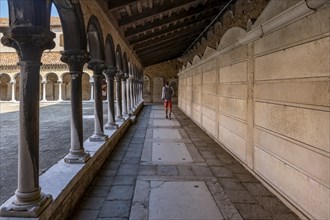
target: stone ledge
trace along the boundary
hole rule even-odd
[[[109,137],[106,142],[90,142],[88,138],[84,143],[85,150],[90,153],[91,157],[85,164],[71,164],[65,163],[63,158],[60,160],[39,177],[41,189],[43,193],[52,195],[53,200],[38,218],[29,218],[35,220],[46,220],[50,219],[55,220],[60,220],[68,218],[74,211],[76,206],[83,196],[85,191],[91,183],[94,178],[124,133],[132,123],[131,120],[127,120],[118,123],[119,126],[117,130],[105,130],[105,132]],[[0,217],[0,220],[23,220],[28,218],[15,217]],[[144,104],[142,101],[134,111],[134,115],[138,115]],[[0,206],[0,208],[11,202],[16,197],[13,196]]]

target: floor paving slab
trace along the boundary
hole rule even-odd
[[[207,220],[212,220],[217,219],[219,220],[224,219],[215,202],[212,197],[212,196],[204,182],[189,182],[191,181],[183,182],[173,182],[151,181],[151,186],[149,210],[149,219],[155,220],[174,219],[194,219],[198,220],[202,219]]]
[[[292,212],[216,142],[211,138],[182,112],[174,105],[173,110],[173,116],[172,120],[165,119],[165,113],[162,105],[145,105],[137,119],[136,124],[132,125],[122,139],[103,167],[96,182],[101,181],[108,186],[94,184],[90,187],[109,187],[98,191],[89,190],[73,216],[77,220],[84,213],[94,219],[108,219],[117,220],[130,219],[135,220],[140,219],[153,220],[157,219],[166,220],[180,219],[184,220],[225,219],[231,220],[252,219],[299,219],[296,215]],[[89,197],[96,203],[93,207],[99,210],[91,210],[86,206]],[[169,163],[160,163],[159,158],[164,161]]]

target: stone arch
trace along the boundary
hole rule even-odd
[[[216,50],[212,48],[207,46],[204,53],[202,58],[204,59],[213,54]]]
[[[192,62],[193,65],[199,63],[201,59],[202,58],[198,55],[195,55]]]
[[[91,16],[88,22],[87,33],[89,50],[92,62],[93,60],[104,61],[104,44],[102,30],[99,20],[93,15],[94,16]]]
[[[235,41],[241,36],[245,34],[246,34],[246,30],[244,28],[238,27],[233,27],[229,29],[224,33],[224,34],[221,39],[218,48],[218,50],[220,50],[225,47],[229,45]]]
[[[58,12],[61,22],[63,32],[64,42],[64,50],[67,51],[80,50],[87,51],[87,40],[85,28],[84,19],[79,1],[70,1],[56,0],[52,0]],[[44,1],[47,2],[49,1]]]
[[[114,44],[112,36],[109,33],[106,38],[105,51],[105,64],[109,67],[116,67],[116,58]]]
[[[46,100],[51,101],[58,100],[58,83],[57,83],[59,78],[56,73],[51,72],[49,73],[47,73],[45,77],[46,87]]]
[[[11,98],[11,85],[10,83],[11,79],[9,75],[5,73],[1,73],[0,76],[0,101],[9,101]]]
[[[120,45],[117,45],[116,50],[116,65],[118,70],[123,70],[123,66],[122,53]]]

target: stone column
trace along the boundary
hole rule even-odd
[[[55,34],[41,27],[21,26],[12,26],[4,31],[4,36],[1,40],[2,44],[8,46],[15,48],[20,58],[18,64],[20,68],[20,85],[19,120],[18,155],[18,178],[17,189],[15,193],[14,199],[1,208],[0,215],[5,216],[36,217],[45,209],[52,199],[50,195],[43,194],[39,185],[39,99],[40,83],[39,78],[41,62],[41,55],[45,49],[52,49],[55,45],[53,41]]]
[[[42,87],[43,91],[42,89],[43,93],[43,96],[42,101],[47,101],[46,98],[46,87],[47,81],[42,81]]]
[[[94,82],[90,81],[90,90],[91,88],[90,95],[91,93],[90,98],[89,102],[90,100],[91,102],[94,101]]]
[[[103,111],[102,90],[102,81],[103,77],[102,73],[105,68],[103,61],[92,61],[88,63],[88,68],[92,70],[93,70],[94,87],[94,91],[90,94],[94,94],[94,134],[90,137],[90,141],[106,141],[108,137],[108,136],[104,134],[103,125]]]
[[[123,75],[121,71],[117,71],[117,73],[115,77],[116,85],[116,108],[116,121],[123,121],[124,119],[122,115],[122,98],[121,83],[121,79]]]
[[[70,153],[64,158],[65,162],[70,163],[85,163],[90,157],[89,153],[86,153],[83,146],[83,123],[82,112],[82,81],[83,67],[85,63],[89,60],[89,55],[84,51],[64,51],[61,58],[62,62],[67,63],[69,67],[71,78],[71,144]]]
[[[139,79],[138,86],[138,102],[140,105],[141,101],[141,82]]]
[[[138,107],[138,79],[136,79],[135,82],[134,86],[135,88],[135,106]]]
[[[5,101],[9,100],[9,99],[11,96],[11,86],[10,82],[8,82],[6,83],[7,87],[6,90],[6,94]]]
[[[13,102],[16,101],[15,98],[15,88],[16,82],[14,81],[10,81],[8,85],[12,86],[11,87],[11,100],[9,100]]]
[[[104,127],[105,129],[110,130],[117,129],[118,127],[118,126],[115,122],[115,113],[114,94],[114,78],[117,71],[117,68],[115,67],[107,67],[107,68],[104,72],[107,82],[107,94],[108,112],[108,121],[106,125]]]
[[[59,90],[59,94],[58,101],[63,101],[62,96],[62,81],[58,81]]]
[[[132,115],[131,102],[131,94],[130,83],[131,79],[130,75],[127,79],[126,83],[127,99],[127,106],[128,114],[131,115]]]
[[[121,79],[122,85],[122,110],[123,108],[122,112],[123,116],[128,116],[127,107],[127,90],[126,86],[128,75],[126,72],[122,77]]]
[[[135,78],[133,78],[131,84],[132,98],[132,109],[135,110],[136,108],[135,109],[136,105],[135,92]]]

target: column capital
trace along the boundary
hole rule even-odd
[[[88,69],[94,70],[93,71],[95,76],[96,75],[102,75],[102,73],[107,67],[104,63],[104,61],[100,60],[93,60],[89,62],[88,63]]]
[[[106,76],[107,78],[114,79],[115,76],[117,72],[117,68],[112,66],[107,66],[105,70],[103,72]]]
[[[122,77],[122,78],[125,82],[129,77],[129,74],[128,73],[124,73]]]
[[[4,35],[1,39],[1,43],[6,46],[14,48],[19,56],[21,61],[36,61],[40,63],[40,59],[43,51],[47,49],[53,49],[55,46],[55,42],[52,40],[55,38],[55,34],[49,30],[43,27],[25,26],[19,26],[21,27],[8,28],[7,27],[3,33]]]
[[[66,51],[61,51],[62,57],[61,56],[61,61],[69,65],[70,74],[75,74],[80,73],[82,74],[84,64],[88,62],[90,59],[90,55],[87,51],[81,50],[70,50]]]
[[[124,74],[122,70],[118,70],[116,74],[116,78],[120,80],[122,78]]]

